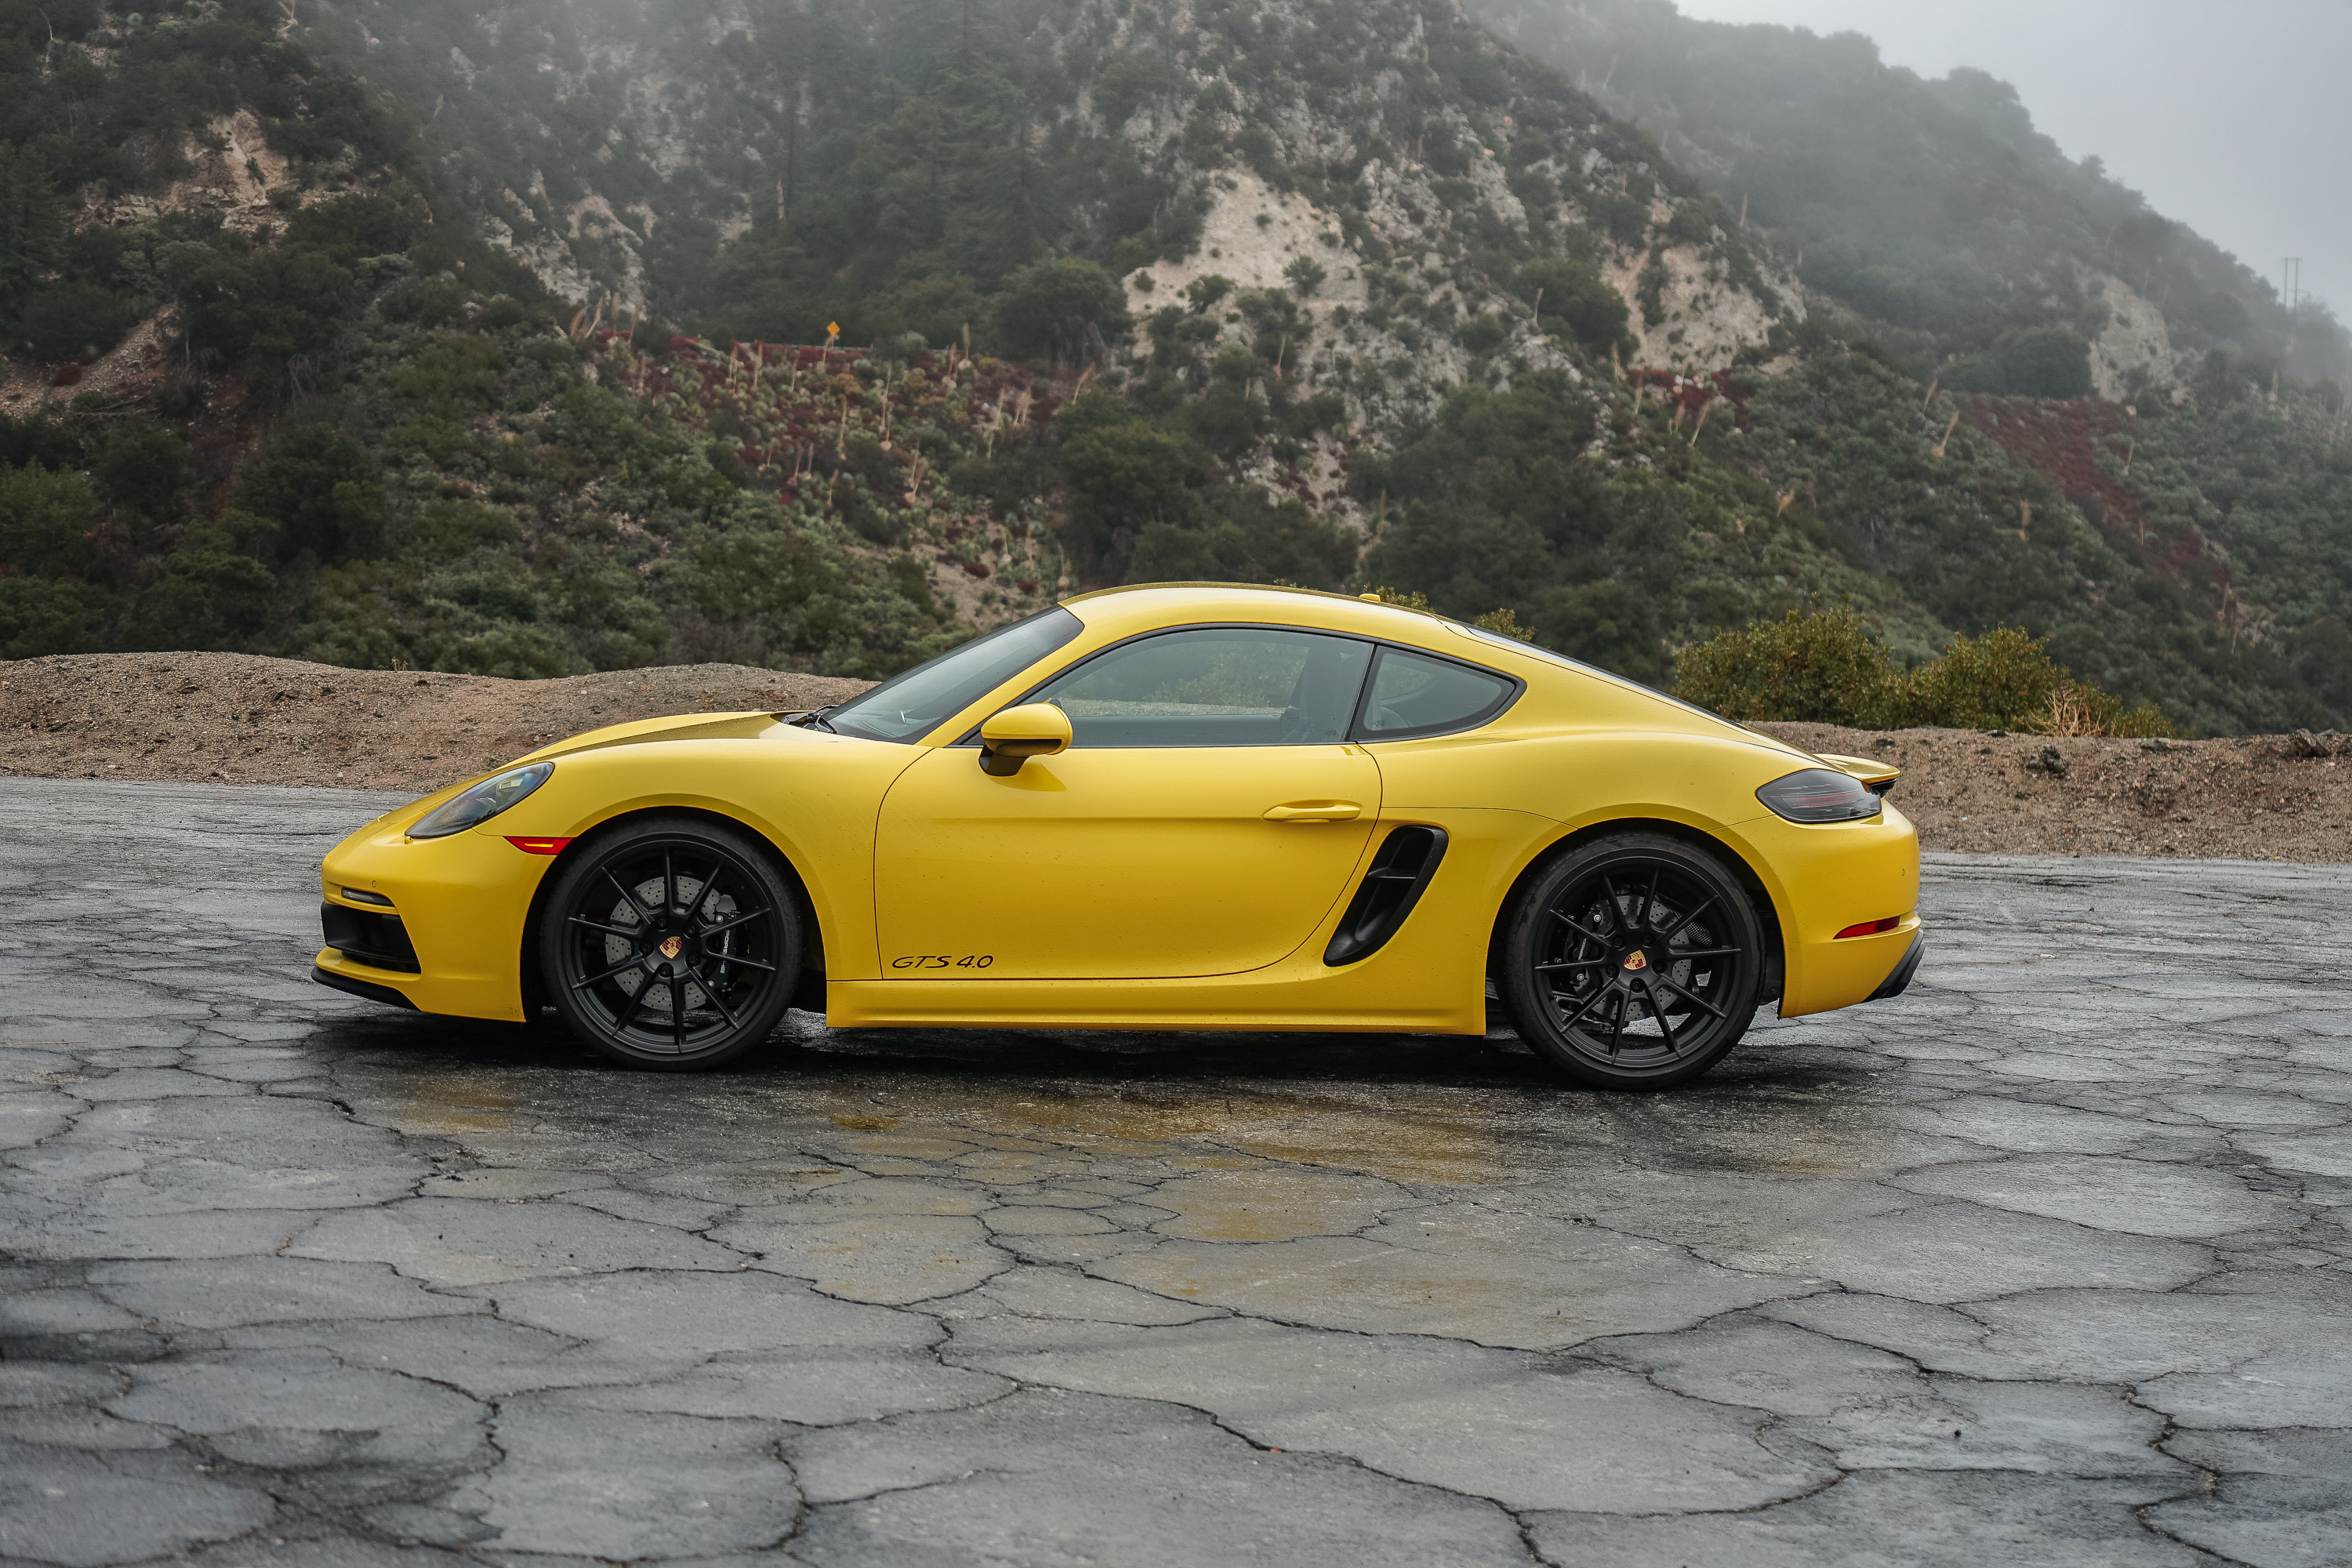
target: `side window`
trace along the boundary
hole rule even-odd
[[[1076,747],[1222,746],[1334,743],[1344,741],[1370,658],[1371,645],[1349,637],[1264,628],[1205,627],[1157,635],[1111,650],[1061,676],[1028,700],[1058,704],[1070,718]]]
[[[1498,713],[1518,691],[1515,682],[1491,672],[1391,647],[1382,647],[1357,733],[1360,740],[1393,739],[1455,731],[1474,727]]]

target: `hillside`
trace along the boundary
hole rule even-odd
[[[1777,252],[1795,258],[1810,299],[1864,319],[1922,380],[1939,372],[1946,386],[2023,395],[2137,399],[2186,383],[2215,351],[2250,380],[2266,384],[2274,367],[2300,379],[2344,381],[2352,371],[2352,336],[2319,304],[2289,309],[2269,280],[2105,174],[2101,158],[2066,159],[2005,82],[1967,68],[1934,80],[1882,63],[1868,38],[1765,25],[1738,26],[1685,18],[1668,0],[1474,0],[1473,11],[1530,54],[1560,66],[1613,112],[1633,119],[1713,194],[1743,210]],[[2057,333],[2088,342],[2088,364],[2056,354]]]
[[[2124,405],[2019,400],[1997,371],[2022,286],[1971,300],[1931,364],[1916,327],[1863,317],[1828,290],[1812,251],[1748,222],[1695,139],[1692,173],[1571,79],[1451,9],[1401,0],[1247,6],[1066,0],[994,8],[731,4],[703,10],[551,0],[527,5],[170,4],[139,18],[84,0],[38,16],[0,8],[6,167],[0,169],[0,316],[13,333],[0,435],[0,656],[204,647],[370,668],[530,678],[718,660],[874,679],[1075,587],[1204,576],[1419,591],[1456,615],[1507,610],[1544,643],[1664,683],[1675,651],[1721,627],[1815,605],[1853,604],[1910,660],[1999,623],[2026,625],[2082,676],[2204,733],[2352,724],[2352,504],[2340,395],[2223,352]]]

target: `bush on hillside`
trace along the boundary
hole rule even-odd
[[[138,320],[138,311],[129,301],[103,288],[79,281],[60,281],[40,285],[28,295],[18,314],[15,329],[28,351],[37,359],[52,363],[92,359],[114,346]]]
[[[1847,611],[1804,615],[1792,611],[1779,621],[1759,621],[1744,628],[1725,632],[1682,653],[1676,662],[1675,695],[1739,721],[1795,720],[1876,728],[1884,714],[1893,672],[1885,647],[1857,616]]]
[[[15,576],[49,576],[70,571],[90,553],[91,539],[99,525],[99,509],[89,485],[79,473],[30,464],[16,468],[0,468],[0,574]]]
[[[2088,397],[2094,390],[2088,343],[2077,333],[2064,327],[2038,327],[2003,332],[1991,353],[1964,356],[1940,369],[1941,384],[1948,389],[2039,398],[2072,399]]]
[[[283,426],[248,461],[239,476],[237,500],[243,509],[278,526],[278,546],[287,560],[307,552],[324,563],[375,556],[383,547],[385,499],[381,473],[366,447],[346,433],[329,425]]]
[[[1009,353],[1019,357],[1074,362],[1085,359],[1104,344],[1119,341],[1132,329],[1122,288],[1102,268],[1083,259],[1065,258],[1024,267],[1013,273],[993,308],[997,330]]]
[[[1980,637],[1956,637],[1941,658],[1907,671],[1895,670],[1885,645],[1861,617],[1843,610],[1807,615],[1797,612],[1717,636],[1684,652],[1677,660],[1675,695],[1742,722],[1781,721],[1824,722],[1867,730],[1921,726],[2007,730],[2062,735],[2149,736],[2171,734],[2171,726],[2151,704],[2133,706],[2074,677],[2048,656],[2045,641],[2015,627],[1998,627]]]

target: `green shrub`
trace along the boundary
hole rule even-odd
[[[1016,356],[1076,362],[1087,356],[1093,336],[1112,344],[1123,338],[1131,328],[1123,289],[1101,267],[1080,258],[1064,258],[1021,268],[1012,275],[993,310],[997,330],[1009,353]]]
[[[324,424],[281,426],[248,461],[239,477],[237,500],[245,510],[279,526],[279,550],[287,560],[307,551],[324,563],[380,554],[384,540],[384,499],[382,477],[367,449],[345,432]]]
[[[2065,735],[2170,735],[2172,728],[2150,704],[2126,709],[2122,700],[2074,678],[2049,657],[2044,641],[2018,627],[1997,627],[1979,637],[1957,637],[1941,658],[1890,682],[1884,722],[1954,728],[2004,729]]]
[[[118,342],[138,319],[138,311],[130,302],[100,287],[85,282],[63,281],[38,286],[29,294],[18,314],[16,330],[31,354],[53,363],[94,357]]]
[[[1864,727],[1878,725],[1893,673],[1885,647],[1858,616],[1844,611],[1811,615],[1791,611],[1784,618],[1723,633],[1684,651],[1676,662],[1675,695],[1741,722],[1797,720]]]
[[[2007,730],[2063,735],[2153,736],[2171,734],[2170,723],[2148,703],[2127,709],[2122,700],[2076,679],[2049,658],[2045,642],[2017,627],[1997,627],[1979,637],[1956,637],[1940,658],[1909,671],[1895,671],[1883,644],[1864,620],[1846,610],[1809,615],[1792,611],[1782,618],[1721,634],[1684,652],[1677,662],[1675,695],[1739,721],[1807,721],[1868,729],[1921,726]]]
[[[28,464],[19,468],[0,468],[0,567],[20,575],[53,575],[74,569],[90,552],[90,538],[99,525],[98,505],[89,487],[79,474]]]
[[[91,465],[92,472],[115,505],[151,524],[167,521],[177,510],[184,476],[184,446],[181,438],[142,416],[126,420],[109,434],[98,448]]]
[[[1546,258],[1529,263],[1519,270],[1516,282],[1517,293],[1529,302],[1545,331],[1564,330],[1591,353],[1603,356],[1612,346],[1625,343],[1630,312],[1623,298],[1590,262],[1562,258]]]

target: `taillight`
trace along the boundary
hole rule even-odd
[[[1877,816],[1883,807],[1880,797],[1850,774],[1825,768],[1807,768],[1775,780],[1755,792],[1759,802],[1784,819],[1801,824],[1839,823]]]

